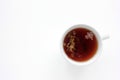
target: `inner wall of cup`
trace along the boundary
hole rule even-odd
[[[94,59],[98,59],[97,58],[100,54],[102,43],[101,42],[101,38],[97,31],[93,28],[87,25],[82,24],[80,25],[75,25],[68,29],[63,36],[62,43],[63,54],[66,59],[70,62],[75,64],[80,65],[88,64],[94,61],[96,60]],[[86,61],[81,62],[75,61],[69,58],[65,52],[63,48],[63,45],[64,39],[68,32],[69,32],[74,29],[76,29],[77,28],[84,28],[89,30],[93,32],[97,39],[98,44],[98,48],[95,55],[90,59]]]

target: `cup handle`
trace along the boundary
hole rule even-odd
[[[105,34],[102,38],[102,40],[105,40],[110,38],[111,37],[107,34],[106,36]]]

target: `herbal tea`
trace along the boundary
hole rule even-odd
[[[70,31],[65,35],[63,43],[63,47],[66,54],[70,59],[77,61],[86,61],[93,57],[94,56],[96,52],[98,47],[98,43],[96,37],[93,32],[85,28],[78,28],[74,29]]]

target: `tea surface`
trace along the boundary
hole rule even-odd
[[[83,28],[78,28],[74,29],[68,32],[65,36],[63,43],[63,47],[66,54],[70,59],[77,61],[86,61],[93,57],[94,56],[96,52],[98,47],[98,43],[95,35],[94,34],[94,33],[87,29]]]

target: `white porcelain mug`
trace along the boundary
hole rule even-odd
[[[66,31],[63,36],[62,39],[61,47],[62,53],[65,59],[69,62],[75,65],[81,66],[90,64],[96,60],[100,55],[102,50],[102,40],[109,38],[109,36],[105,36],[104,38],[101,38],[99,34],[95,29],[90,26],[83,24],[77,24],[79,25],[75,25],[71,27],[67,30]],[[82,62],[73,60],[72,59],[68,57],[64,50],[63,45],[64,39],[68,32],[69,32],[74,29],[76,29],[77,28],[84,28],[89,30],[94,33],[94,34],[96,37],[98,44],[98,48],[94,56],[88,60],[86,61],[80,61]]]

